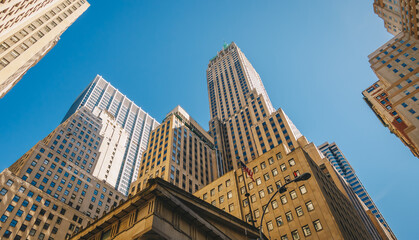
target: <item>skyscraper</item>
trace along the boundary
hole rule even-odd
[[[390,1],[376,0],[374,3],[374,11],[385,21],[386,29],[396,36],[368,56],[371,67],[379,80],[362,92],[364,99],[377,116],[384,126],[389,128],[390,132],[394,133],[407,146],[416,157],[419,157],[419,106],[416,101],[419,97],[419,70],[418,63],[419,55],[418,51],[419,45],[418,22],[419,14],[417,5],[417,1],[411,0]]]
[[[159,177],[191,193],[196,191],[214,180],[218,177],[216,158],[216,154],[212,137],[181,107],[179,105],[167,114],[161,125],[152,131],[147,149],[144,153],[140,167],[138,179],[133,185],[130,192],[134,194],[145,188],[148,179]]]
[[[363,92],[364,99],[384,125],[390,129],[390,131],[400,138],[405,145],[409,147],[413,154],[419,158],[419,105],[417,101],[419,97],[419,69],[418,65],[419,59],[419,40],[402,32],[377,50],[369,55],[369,61],[373,70],[377,76],[379,80]]]
[[[289,119],[282,109],[275,111],[260,78],[258,74],[251,64],[234,42],[224,46],[222,50],[218,52],[216,56],[210,60],[207,71],[207,82],[209,97],[211,119],[209,132],[214,138],[216,149],[222,156],[220,163],[222,173],[238,168],[237,159],[239,158],[246,162],[250,161],[283,142],[291,149],[293,149],[298,146],[298,140],[302,135]]]
[[[381,0],[374,0],[373,7],[374,7],[374,11],[379,17],[383,19],[385,28],[386,28],[389,33],[395,35],[399,34],[402,30],[403,29],[402,16],[402,10],[399,2],[395,1]]]
[[[368,208],[371,212],[378,220],[388,231],[392,236],[395,240],[395,237],[389,226],[380,212],[372,199],[361,182],[358,178],[354,170],[349,163],[338,146],[334,143],[330,144],[327,142],[317,147],[331,163],[337,171],[348,183],[352,189],[361,200]]]
[[[262,227],[278,239],[300,239],[300,236],[316,236],[321,239],[327,239],[341,234],[346,239],[355,234],[358,238],[371,239],[381,239],[379,233],[361,206],[355,209],[346,190],[346,184],[336,172],[332,165],[319,151],[314,144],[309,142],[299,131],[282,109],[275,110],[272,105],[260,78],[256,71],[235,43],[231,43],[218,52],[217,56],[211,59],[207,71],[207,79],[211,117],[209,133],[213,136],[216,149],[221,155],[222,159],[219,163],[223,176],[197,192],[197,195],[202,194],[202,198],[240,218],[253,220],[261,217],[264,207],[269,208],[266,196],[274,193],[277,185],[282,185],[282,181],[287,182],[301,174],[302,169],[324,180],[312,184],[323,189],[323,184],[334,186],[332,192],[325,195],[342,196],[333,199],[331,209],[345,208],[350,212],[329,214],[346,215],[352,219],[338,220],[339,224],[349,224],[354,221],[359,221],[360,226],[331,226],[331,232],[326,232],[314,234],[313,227],[318,233],[325,220],[305,219],[299,219],[298,223],[293,223],[295,210],[298,217],[304,216],[304,211],[298,202],[297,191],[290,191],[293,209],[286,207],[288,201],[286,195],[272,201],[272,208],[277,210],[280,200],[285,207],[278,212],[274,210]],[[240,171],[237,164],[239,160],[245,162],[252,169],[256,179],[256,188],[253,182],[240,184]],[[362,232],[345,232],[350,228],[356,228]],[[325,205],[311,201],[310,205]],[[346,229],[341,232],[333,232],[339,228]],[[307,206],[306,201],[307,211],[311,211],[311,207]],[[301,194],[307,193],[305,187]],[[279,175],[279,169],[285,173]],[[305,166],[312,166],[311,171]],[[325,215],[328,210],[321,210]],[[246,191],[250,197],[245,198]],[[287,218],[286,224],[281,220]],[[286,212],[285,217],[279,214]],[[231,185],[232,192],[227,189]],[[240,188],[241,192],[233,191]],[[267,161],[271,166],[267,168]],[[296,168],[297,164],[301,169]]]
[[[84,106],[92,112],[96,107],[100,110],[105,110],[112,115],[118,125],[120,125],[127,134],[128,138],[124,147],[125,151],[122,158],[121,168],[113,168],[119,170],[118,177],[114,186],[119,191],[126,195],[128,194],[131,182],[135,181],[137,178],[142,155],[147,146],[150,134],[153,129],[160,124],[147,113],[100,76],[98,75],[78,97],[69,110],[63,120],[64,121],[76,111]]]
[[[56,45],[62,34],[90,5],[84,0],[49,0],[45,1],[35,0],[2,0],[0,6],[0,99],[22,78],[25,73]]]
[[[395,36],[402,32],[406,33],[414,38],[419,39],[417,23],[419,22],[418,17],[419,16],[417,2],[416,0],[374,0],[374,11],[378,16],[384,20],[385,26],[389,32]]]
[[[114,189],[114,187],[95,177],[92,174],[96,168],[101,168],[104,162],[100,160],[102,154],[99,150],[104,150],[103,145],[110,143],[107,132],[102,130],[107,128],[107,122],[83,107],[77,111],[61,124],[45,138],[39,142],[7,169],[0,174],[1,197],[0,206],[0,237],[6,239],[64,239],[84,226],[89,222],[116,206],[125,196]]]

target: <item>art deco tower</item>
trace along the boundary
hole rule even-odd
[[[46,55],[57,43],[63,33],[90,5],[84,0],[48,0],[44,1],[38,0],[2,0],[0,3],[0,99],[21,79],[26,72]]]
[[[224,46],[222,50],[216,56],[210,60],[207,71],[207,81],[209,97],[211,118],[210,123],[210,133],[214,138],[215,145],[218,152],[221,156],[219,163],[221,171],[224,172],[237,168],[237,158],[241,159],[245,162],[250,161],[281,143],[285,143],[291,150],[298,146],[297,140],[303,136],[301,134],[284,112],[280,109],[276,111],[272,105],[258,73],[256,71],[243,53],[234,42]]]
[[[127,143],[124,146],[116,145],[124,148],[121,165],[120,167],[114,167],[114,171],[119,171],[114,187],[119,191],[127,195],[129,191],[130,184],[137,179],[139,167],[142,155],[147,146],[150,134],[153,129],[160,124],[147,113],[124,95],[117,89],[104,79],[98,75],[78,97],[69,110],[64,118],[63,122],[75,112],[84,106],[91,111],[95,109],[104,110],[112,116],[120,127],[127,133],[128,137]]]

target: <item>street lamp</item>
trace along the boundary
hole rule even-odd
[[[293,180],[286,183],[282,186],[278,188],[278,189],[269,200],[266,206],[263,210],[263,213],[261,219],[259,230],[260,240],[263,240],[262,232],[263,230],[262,226],[263,222],[264,215],[266,211],[266,208],[268,208],[270,203],[277,193],[283,193],[287,191],[287,190],[286,186],[291,183],[294,182],[298,182],[308,180],[311,176],[311,174],[309,173],[305,173],[297,177]]]

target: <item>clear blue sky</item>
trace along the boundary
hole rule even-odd
[[[419,168],[419,162],[402,143],[383,126],[363,100],[361,92],[377,80],[369,65],[366,56],[392,38],[385,30],[383,22],[373,12],[372,1],[361,0],[341,1],[332,0],[270,1],[243,0],[237,1],[185,1],[181,0],[131,1],[90,0],[91,6],[63,35],[57,45],[34,67],[24,77],[0,102],[0,170],[10,165],[57,126],[74,100],[96,75],[100,74],[159,121],[176,105],[182,105],[204,128],[208,129],[209,111],[205,72],[208,62],[222,47],[223,42],[235,41],[255,67],[263,81],[274,107],[282,107],[302,133],[311,141],[318,145],[326,141],[338,143],[371,196],[399,239],[411,239],[419,234],[417,201],[419,194],[416,175]]]

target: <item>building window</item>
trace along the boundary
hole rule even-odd
[[[296,164],[294,159],[290,159],[289,162],[290,167],[291,166],[294,166]]]
[[[282,153],[280,152],[276,154],[277,160],[283,159],[282,158]]]
[[[298,217],[302,216],[303,215],[303,211],[301,206],[300,206],[295,209]]]
[[[9,179],[6,183],[7,186],[12,186],[12,185],[14,182],[13,181]]]
[[[254,212],[255,218],[259,218],[260,217],[260,213],[259,209],[258,209],[254,210]]]
[[[311,233],[310,229],[308,225],[306,225],[302,227],[302,230],[304,234],[304,236],[310,236],[311,234]]]
[[[264,173],[264,177],[265,181],[268,181],[270,179],[269,174],[270,173],[266,173],[265,175]]]
[[[257,178],[256,180],[256,184],[259,186],[262,182],[260,178]]]
[[[261,199],[265,197],[265,195],[264,190],[260,190],[262,191],[259,191],[259,195]]]
[[[268,231],[272,231],[273,230],[273,226],[272,221],[268,221],[270,222],[267,222],[267,227]]]
[[[233,195],[232,192],[233,191],[229,191],[227,194],[227,198],[230,199],[231,199]]]
[[[229,207],[229,212],[235,211],[234,210],[234,204],[230,204]]]
[[[314,227],[316,231],[321,231],[323,229],[321,224],[320,221],[321,220],[317,220],[313,222]]]
[[[282,204],[286,204],[287,202],[286,196],[284,195],[280,197]]]
[[[295,230],[291,232],[291,233],[293,240],[300,240],[300,237],[298,233],[298,230]]]
[[[272,204],[272,208],[274,209],[278,208],[278,204],[276,200],[273,200],[271,204]]]
[[[303,185],[299,187],[300,191],[302,195],[306,193],[307,193],[307,191],[305,185]]]
[[[310,201],[306,203],[307,211],[309,211],[309,212],[314,210],[314,206],[311,201]]]
[[[275,162],[274,161],[272,157],[268,159],[269,164],[271,165]]]
[[[282,236],[281,235],[281,240],[289,240],[289,239],[286,234]]]
[[[224,196],[223,195],[219,197],[219,202],[220,204],[224,202]]]
[[[282,164],[280,165],[281,171],[285,171],[286,169],[286,165],[284,164]]]

